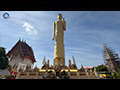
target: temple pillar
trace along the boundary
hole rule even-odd
[[[89,73],[88,75],[88,69],[85,69],[86,74],[88,77]]]
[[[94,68],[94,72],[96,77],[99,78],[98,72],[97,71],[95,67]]]
[[[68,70],[68,75],[70,78],[70,72]]]
[[[79,71],[77,69],[77,76],[79,76]]]
[[[36,72],[36,79],[38,79],[38,73],[40,72]]]
[[[27,72],[27,79],[29,79],[29,72]]]
[[[21,72],[18,72],[16,79],[19,79]]]

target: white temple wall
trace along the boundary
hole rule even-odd
[[[22,56],[21,58],[20,55],[14,55],[11,59],[13,60],[10,60],[10,65],[14,66],[16,63],[16,66],[17,64],[16,69],[17,67],[20,61],[21,63],[23,60]]]
[[[9,64],[13,66],[12,67],[15,65],[17,65],[13,68],[16,69],[17,69],[17,68],[20,62],[21,63],[26,64],[32,68],[33,68],[34,63],[33,63],[31,59],[27,58],[24,58],[19,55],[15,55],[11,56]]]
[[[13,66],[17,61],[16,62],[17,57],[15,55],[10,61],[10,63],[9,64]]]
[[[23,69],[24,72],[26,69],[27,64],[24,64],[19,62],[18,66],[16,71],[18,72],[20,68]]]
[[[21,63],[27,64],[27,65],[32,67],[33,65],[31,64],[33,64],[31,59],[27,58],[24,58],[23,62]]]

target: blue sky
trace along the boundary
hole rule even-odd
[[[120,11],[0,11],[0,14],[3,14],[4,12],[8,12],[12,18],[8,19],[4,19],[1,15],[0,20],[0,46],[2,46],[6,48],[6,53],[16,44],[19,39],[20,38],[27,41],[26,42],[33,48],[35,57],[37,62],[34,64],[36,65],[40,68],[42,67],[42,63],[44,56],[46,56],[46,60],[50,59],[50,65],[53,65],[54,49],[54,41],[52,41],[53,31],[53,22],[57,20],[57,17],[58,13],[61,13],[65,19],[66,23],[66,30],[64,35],[65,51],[65,64],[68,65],[69,58],[71,60],[72,60],[72,56],[74,56],[76,63],[77,67],[80,68],[82,63],[84,67],[87,66],[96,66],[102,64],[104,64],[102,52],[103,50],[103,45],[104,43],[111,47],[120,55]]]

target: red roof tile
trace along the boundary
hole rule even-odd
[[[22,55],[22,57],[31,59],[33,62],[36,62],[34,56],[32,48],[25,42],[19,40],[15,45],[7,54],[8,57],[11,52],[12,54],[12,50],[13,52],[15,48],[17,46],[19,46],[19,49]]]

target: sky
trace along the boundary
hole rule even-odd
[[[0,46],[5,47],[6,49],[6,53],[17,43],[20,38],[24,41],[30,46],[31,46],[34,52],[34,55],[37,62],[33,66],[37,65],[40,69],[42,66],[42,62],[45,55],[46,59],[46,62],[49,58],[50,64],[51,65],[53,65],[54,53],[54,47],[55,41],[52,41],[53,31],[53,22],[57,20],[57,16],[60,12],[65,19],[66,23],[66,30],[64,33],[65,54],[65,65],[68,65],[69,58],[70,59],[72,63],[72,56],[74,56],[77,67],[80,68],[82,63],[83,67],[90,66],[97,66],[101,64],[104,64],[104,60],[102,52],[103,50],[103,44],[105,44],[115,50],[118,55],[120,55],[120,11],[0,11],[1,16],[0,17]],[[12,17],[8,19],[4,19],[2,15],[2,14],[6,12]]]

